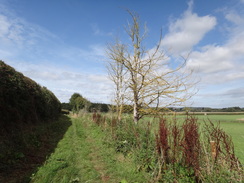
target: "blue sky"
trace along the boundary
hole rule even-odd
[[[129,41],[124,28],[130,18],[125,9],[137,12],[142,23],[146,22],[149,32],[145,44],[148,49],[152,49],[158,41],[161,28],[163,33],[162,47],[171,55],[183,55],[190,52],[187,67],[195,69],[195,77],[202,79],[197,86],[198,92],[187,105],[207,107],[226,107],[237,106],[244,107],[244,0],[220,0],[208,1],[204,0],[186,1],[173,0],[169,1],[163,0],[65,0],[0,0],[0,59],[40,84],[47,87],[58,97],[61,102],[67,102],[74,92],[78,92],[93,102],[111,103],[113,90],[113,86],[107,75],[105,66],[106,58],[104,51],[108,43],[113,42],[114,38],[119,36],[123,41]]]

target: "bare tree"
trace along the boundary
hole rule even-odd
[[[115,85],[115,94],[114,101],[116,105],[117,118],[120,122],[121,119],[123,108],[125,97],[125,93],[126,89],[125,80],[126,71],[124,65],[121,63],[123,63],[122,59],[124,59],[124,53],[125,47],[117,41],[114,45],[109,45],[109,51],[107,55],[109,56],[110,60],[107,65],[107,69],[108,71],[109,77],[113,82]],[[117,54],[110,54],[111,51],[115,53]]]
[[[118,41],[114,44],[107,45],[107,54],[110,60],[109,69],[114,71],[115,67],[116,72],[110,72],[110,76],[115,80],[114,83],[125,82],[119,78],[117,72],[122,68],[124,75],[122,76],[128,80],[124,83],[126,90],[125,98],[132,102],[133,106],[133,114],[134,122],[136,123],[146,114],[158,112],[159,107],[164,107],[181,103],[183,103],[193,95],[189,91],[195,84],[188,81],[193,71],[183,71],[185,67],[187,59],[182,57],[183,61],[173,68],[168,67],[170,59],[166,56],[164,51],[161,46],[162,37],[161,35],[159,41],[153,49],[145,49],[142,44],[146,36],[147,32],[146,25],[144,28],[140,28],[139,17],[137,14],[128,11],[132,18],[132,23],[128,23],[126,31],[130,39],[130,44],[119,44]]]

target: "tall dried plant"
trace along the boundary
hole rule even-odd
[[[164,163],[169,163],[169,150],[170,148],[168,140],[169,131],[168,127],[166,123],[166,119],[162,118],[160,121],[159,126],[159,131],[157,136],[156,134],[156,139],[157,151],[160,156],[161,154],[161,157]]]
[[[182,148],[183,147],[182,152],[183,150],[183,158],[187,167],[189,167],[193,168],[195,175],[197,175],[199,170],[199,163],[201,150],[200,141],[200,137],[198,129],[199,129],[198,125],[196,121],[196,118],[190,116],[189,118],[189,115],[182,126],[184,133],[181,143]]]
[[[236,170],[241,169],[241,165],[238,159],[235,155],[234,145],[231,138],[224,130],[220,128],[220,124],[214,125],[214,123],[213,122],[209,120],[208,122],[205,122],[205,128],[204,126],[205,132],[205,134],[208,139],[209,143],[211,141],[215,143],[215,150],[214,163],[217,164],[224,164],[228,166],[232,170]]]

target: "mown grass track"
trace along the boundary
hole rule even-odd
[[[72,124],[69,128],[64,137],[59,143],[55,151],[45,163],[42,167],[40,167],[37,173],[33,177],[31,182],[60,182],[60,183],[73,182],[84,179],[88,180],[94,177],[98,176],[97,172],[93,171],[92,166],[88,163],[89,148],[87,143],[86,145],[84,129],[80,127],[77,127],[78,119],[73,119]],[[88,171],[81,172],[81,170],[86,170]]]
[[[136,168],[134,164],[128,160],[124,159],[111,148],[107,147],[103,140],[106,134],[87,117],[83,117],[79,118],[72,118],[72,124],[67,131],[63,139],[59,143],[55,151],[45,163],[32,177],[32,183],[52,183],[89,182],[93,183],[110,182],[112,183],[124,180],[131,182],[147,182],[146,177],[142,174],[135,173]]]

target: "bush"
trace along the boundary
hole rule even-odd
[[[61,109],[61,105],[59,101],[54,94],[45,87],[42,87],[35,82],[29,78],[24,76],[23,74],[16,71],[11,67],[0,61],[0,113],[1,119],[0,123],[1,127],[6,128],[17,123],[34,123],[49,119],[53,119],[58,117]]]
[[[40,137],[34,136],[30,136],[30,138],[26,136],[27,132],[32,135],[32,129],[36,126],[45,122],[49,122],[59,117],[61,109],[61,105],[59,101],[54,94],[45,87],[42,87],[34,81],[29,78],[24,76],[22,73],[15,71],[15,69],[9,66],[2,61],[0,61],[0,130],[0,162],[5,162],[6,166],[7,166],[6,162],[10,164],[15,163],[19,159],[24,157],[23,152],[30,148],[28,146],[35,147],[39,146],[39,142],[36,140]],[[1,168],[5,169],[4,168],[1,163]]]

